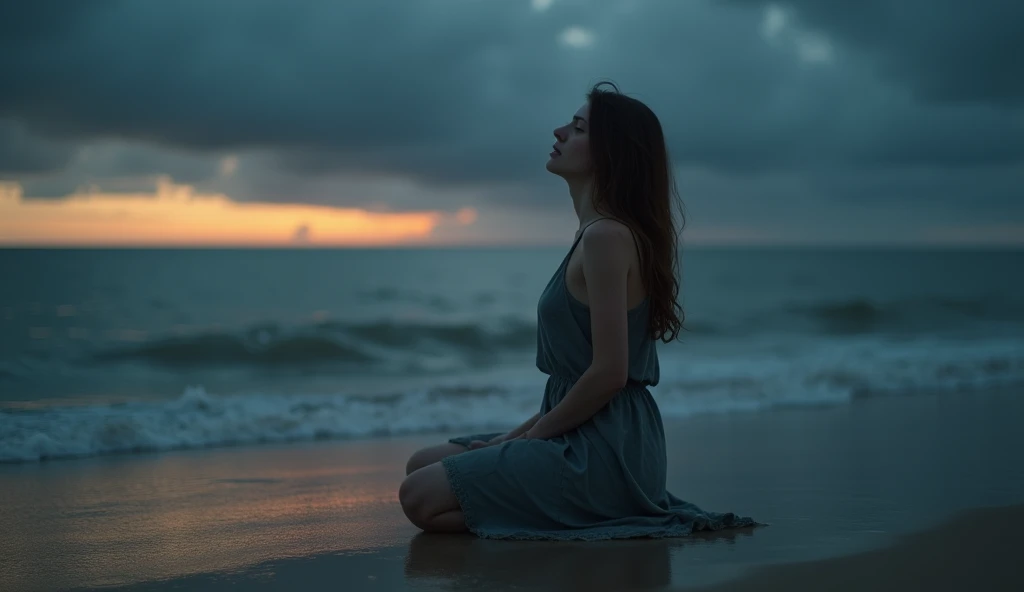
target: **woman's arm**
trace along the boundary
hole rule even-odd
[[[538,412],[530,418],[526,420],[523,424],[507,433],[503,438],[507,440],[516,438],[531,429],[537,422],[541,415],[540,412]]]
[[[603,408],[626,383],[628,378],[627,276],[630,264],[633,242],[628,229],[619,223],[602,221],[594,224],[581,240],[583,247],[583,266],[591,319],[593,353],[591,365],[560,402],[525,433],[525,437],[545,439],[556,437],[577,427]]]
[[[518,427],[505,434],[497,436],[486,442],[477,440],[470,442],[469,447],[472,450],[502,443],[519,437],[533,427],[540,417],[540,411]]]

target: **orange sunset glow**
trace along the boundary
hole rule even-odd
[[[476,222],[476,210],[466,207],[452,214],[439,211],[386,212],[303,204],[237,202],[222,194],[199,194],[189,185],[179,185],[161,178],[154,193],[77,193],[58,200],[25,200],[18,184],[0,184],[0,244],[43,246],[375,246],[428,241],[440,223],[448,218],[461,226]]]

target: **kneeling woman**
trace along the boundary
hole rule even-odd
[[[471,532],[487,538],[548,539],[597,539],[688,535],[691,531],[755,525],[753,519],[705,511],[666,491],[666,447],[660,412],[647,387],[656,385],[660,376],[656,343],[676,338],[684,317],[678,304],[677,235],[672,209],[675,193],[661,122],[645,104],[598,84],[568,123],[554,130],[555,142],[546,169],[565,179],[580,223],[574,242],[539,298],[537,368],[549,375],[539,413],[507,434],[483,434],[454,438],[446,444],[418,451],[410,460],[398,495],[408,519],[427,532]]]

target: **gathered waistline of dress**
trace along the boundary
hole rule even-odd
[[[580,376],[575,376],[563,373],[548,373],[548,384],[555,383],[565,384],[570,386],[574,384],[579,380]],[[648,392],[648,384],[630,379],[623,388],[617,392]]]

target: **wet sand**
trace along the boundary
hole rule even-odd
[[[757,570],[738,581],[732,581],[702,590],[709,592],[729,591],[742,592],[755,590],[761,592],[804,590],[899,592],[910,590],[949,591],[972,590],[999,591],[1020,590],[1024,569],[1020,563],[1024,548],[1020,538],[1024,530],[1024,505],[990,508],[963,512],[938,527],[903,537],[898,543],[879,549],[850,556],[804,563],[773,566]]]
[[[981,393],[864,399],[845,406],[693,418],[666,424],[670,458],[669,487],[675,494],[710,510],[738,512],[768,522],[771,526],[676,539],[572,543],[488,541],[469,536],[424,535],[406,522],[396,500],[407,454],[444,436],[353,442],[330,442],[115,457],[0,467],[0,590],[42,590],[106,587],[131,590],[214,590],[224,588],[266,590],[561,590],[774,589],[801,590],[920,589],[1006,590],[1022,546],[1013,540],[1024,519],[1024,441],[1017,425],[1024,414],[1024,396],[1014,389]]]

